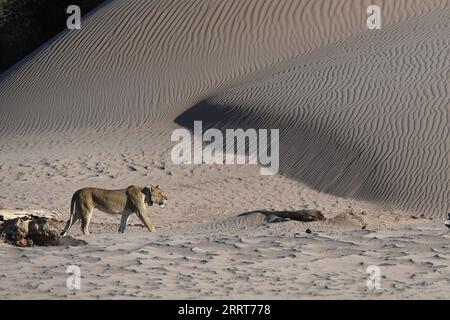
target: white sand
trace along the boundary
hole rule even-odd
[[[340,223],[305,224],[294,221],[270,224],[263,223],[257,215],[246,219],[234,218],[194,227],[167,231],[161,230],[151,235],[132,226],[132,232],[121,235],[96,228],[97,233],[85,238],[87,245],[71,247],[41,247],[18,249],[4,244],[0,246],[2,256],[0,274],[1,283],[0,298],[58,298],[111,299],[126,298],[203,299],[288,299],[332,298],[336,299],[351,298],[355,299],[430,298],[442,299],[449,298],[448,264],[450,256],[450,235],[443,225],[427,220],[416,220],[362,230],[352,223],[349,217],[338,219]],[[70,265],[78,265],[81,270],[81,289],[69,290],[66,286],[66,268]],[[367,268],[373,265],[380,267],[380,288],[374,290],[367,287]],[[314,231],[310,234],[305,233],[307,226]]]
[[[0,78],[0,206],[60,212],[61,221],[67,219],[71,194],[81,187],[123,188],[129,185],[159,184],[170,200],[166,209],[150,208],[149,213],[159,228],[152,236],[139,226],[131,226],[123,236],[115,232],[119,218],[95,211],[92,232],[84,247],[16,249],[0,244],[0,298],[74,297],[79,298],[149,297],[170,298],[338,298],[383,297],[449,298],[449,234],[443,223],[449,206],[448,171],[448,146],[449,1],[271,1],[114,1],[110,2],[85,20],[80,31],[64,32]],[[210,124],[211,111],[222,116],[218,128],[280,128],[280,176],[261,176],[256,165],[174,165],[170,158],[170,132],[194,117]],[[268,225],[256,216],[245,222],[236,215],[253,210],[297,210],[303,208],[321,209],[330,220],[309,225],[293,221]],[[65,267],[70,264],[80,264],[83,274],[83,288],[74,295],[65,287]],[[366,29],[367,4],[383,5],[383,28],[374,32]],[[365,267],[374,264],[382,269],[381,290],[367,291]],[[76,225],[70,233],[84,239]],[[431,219],[410,219],[422,214]],[[140,224],[134,216],[130,224]]]

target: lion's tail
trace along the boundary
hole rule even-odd
[[[66,225],[65,229],[60,233],[61,236],[65,236],[70,228],[72,226],[74,217],[75,209],[76,195],[77,197],[78,192],[75,192],[71,200],[70,209],[70,216],[69,220]]]
[[[75,208],[76,196],[78,193],[77,191],[73,196],[71,200],[71,202],[70,209],[71,207],[70,216],[70,224],[74,223],[73,222],[73,219],[75,211]]]

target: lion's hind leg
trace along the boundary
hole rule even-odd
[[[126,226],[127,223],[132,212],[126,211],[122,213],[121,218],[121,219],[119,227],[119,233],[124,233]]]
[[[83,234],[87,235],[91,234],[89,232],[89,227],[90,221],[92,217],[93,211],[94,208],[91,208],[83,207],[80,212],[81,214],[81,229],[83,233]]]

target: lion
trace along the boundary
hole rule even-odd
[[[130,186],[125,189],[115,190],[109,190],[89,187],[81,189],[75,192],[71,201],[71,207],[70,218],[67,222],[64,229],[61,233],[61,236],[65,236],[73,225],[81,218],[81,229],[84,235],[89,235],[89,224],[93,213],[93,209],[96,208],[106,213],[113,214],[121,214],[121,219],[118,231],[122,234],[125,230],[130,214],[136,213],[137,215],[151,233],[155,231],[155,226],[151,222],[146,212],[146,208],[145,204],[151,206],[155,203],[164,208],[167,198],[158,186],[150,185],[146,187]]]

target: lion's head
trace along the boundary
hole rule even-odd
[[[148,205],[151,206],[155,203],[159,205],[162,209],[164,207],[167,201],[167,198],[164,193],[160,190],[159,185],[155,186],[149,185],[150,186],[143,188],[143,193],[146,195],[145,200]]]

